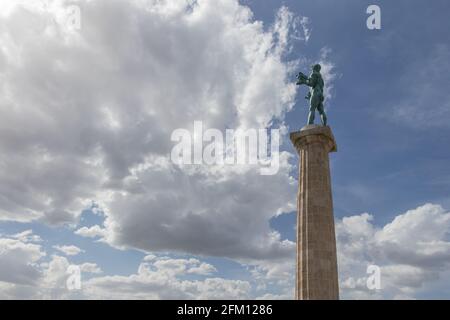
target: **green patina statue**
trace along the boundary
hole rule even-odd
[[[308,124],[314,124],[315,113],[316,109],[319,113],[321,118],[322,123],[325,127],[327,124],[327,118],[325,113],[323,104],[324,98],[324,82],[320,72],[321,68],[320,64],[316,64],[312,66],[312,72],[309,77],[308,77],[300,71],[297,77],[297,85],[306,85],[310,87],[310,90],[305,98],[310,100],[310,110],[308,118]]]

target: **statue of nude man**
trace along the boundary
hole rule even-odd
[[[304,84],[310,87],[310,90],[308,94],[305,98],[310,100],[310,110],[308,118],[308,124],[314,124],[315,114],[316,108],[320,115],[322,124],[325,126],[327,125],[327,118],[325,113],[323,104],[324,98],[324,82],[320,72],[321,68],[320,64],[316,64],[312,66],[312,72],[309,77],[308,77],[301,72],[299,74],[297,77],[297,85],[302,85]]]

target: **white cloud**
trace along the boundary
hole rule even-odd
[[[80,268],[82,272],[89,273],[98,274],[103,272],[99,266],[95,263],[84,263],[82,264],[81,264]]]
[[[146,299],[229,299],[247,298],[270,299],[289,299],[293,297],[295,261],[294,256],[258,261],[242,261],[242,266],[247,268],[251,276],[246,280],[232,280],[219,277],[215,266],[192,257],[182,258],[175,258],[150,254],[144,257],[136,273],[128,275],[97,275],[103,272],[96,263],[88,262],[79,265],[83,273],[91,273],[91,277],[83,278],[81,291],[69,292],[65,286],[67,278],[67,268],[71,263],[64,257],[55,255],[47,262],[42,262],[46,254],[39,245],[3,237],[0,241],[0,254],[2,263],[0,267],[0,285],[2,298],[49,298]],[[441,284],[449,279],[450,253],[449,247],[450,213],[437,205],[427,204],[397,216],[389,223],[381,227],[375,226],[373,216],[367,213],[343,218],[336,223],[341,296],[345,299],[399,299],[425,297],[442,297],[449,290]],[[368,290],[366,269],[371,263],[381,267],[381,290]]]
[[[4,279],[0,279],[0,298],[5,299],[71,299],[88,298],[82,294],[79,290],[72,291],[67,289],[67,281],[69,276],[68,269],[71,264],[67,258],[53,254],[48,262],[39,262],[43,260],[35,259],[33,266],[39,275],[32,282],[28,281],[21,281],[23,279],[13,278],[8,281]],[[82,284],[85,279],[83,275],[88,273],[95,274],[99,274],[103,272],[96,263],[87,263],[79,264],[82,274]],[[16,262],[15,268],[20,267]]]
[[[60,299],[68,296],[69,293],[67,289],[66,284],[68,277],[68,268],[70,264],[66,257],[59,256],[57,255],[53,255],[48,263],[42,263],[41,267],[43,271],[43,276],[40,282],[37,287],[36,298],[45,299]]]
[[[251,10],[234,0],[198,1],[188,9],[185,1],[105,1],[78,1],[82,15],[82,30],[67,33],[62,26],[51,22],[52,10],[47,12],[31,7],[18,7],[0,18],[1,63],[0,74],[0,150],[3,160],[0,164],[0,220],[28,221],[36,220],[53,225],[75,223],[83,209],[98,201],[106,215],[105,230],[99,226],[81,228],[75,232],[82,236],[103,238],[114,246],[136,248],[149,251],[174,250],[188,253],[257,259],[289,255],[294,243],[282,240],[269,226],[270,217],[294,209],[296,182],[290,176],[289,153],[282,154],[280,171],[276,176],[261,177],[254,167],[202,167],[180,168],[167,161],[172,145],[171,132],[177,128],[190,128],[195,120],[202,120],[206,126],[220,129],[253,127],[263,128],[283,119],[294,103],[296,88],[291,76],[292,65],[283,61],[283,56],[289,49],[295,16],[284,7],[278,13],[271,27],[253,19]]]
[[[206,278],[199,280],[187,280],[182,277],[193,273],[203,276],[215,271],[215,267],[195,259],[173,259],[166,257],[159,259],[153,256],[150,262],[145,262],[140,265],[137,273],[127,276],[108,276],[93,278],[83,284],[83,293],[90,298],[111,299],[241,299],[249,297],[251,286],[247,281],[231,280],[216,277],[212,278]],[[202,272],[198,272],[201,268]]]
[[[191,258],[192,259],[175,259],[163,258],[153,262],[153,265],[161,272],[167,272],[176,275],[185,273],[189,274],[208,275],[217,271],[214,266],[207,263],[201,262],[199,260]],[[148,256],[147,257],[146,261],[149,261]]]
[[[72,245],[64,245],[62,246],[58,245],[54,245],[53,248],[65,254],[65,255],[72,256],[77,255],[82,252],[84,252],[85,251],[81,249],[76,246]]]
[[[450,265],[450,242],[448,237],[450,229],[450,213],[445,211],[440,205],[426,204],[397,216],[382,228],[378,228],[372,223],[373,217],[366,213],[360,215],[344,218],[336,224],[341,291],[346,298],[413,298],[419,295],[433,295],[433,289],[438,279],[448,277],[448,269]],[[366,284],[367,277],[366,270],[367,266],[373,264],[378,265],[381,269],[381,290],[368,290]]]
[[[67,270],[71,264],[65,257],[54,255],[49,262],[43,262],[38,266],[42,270],[41,275],[37,282],[25,284],[16,282],[9,283],[0,281],[0,298],[9,299],[124,299],[230,299],[249,298],[251,285],[246,281],[224,279],[219,277],[210,277],[216,270],[214,266],[196,259],[174,259],[167,257],[154,257],[151,262],[145,261],[140,264],[136,274],[125,276],[98,276],[102,271],[96,263],[85,263],[78,265],[83,273],[92,273],[93,277],[87,278],[82,275],[81,282],[81,290],[68,290],[66,284],[69,275]],[[190,280],[185,277],[196,275],[197,280]]]
[[[295,180],[289,177],[288,165],[284,166],[280,174],[265,178],[266,183],[261,184],[261,177],[257,169],[241,174],[230,171],[213,176],[209,173],[199,170],[195,173],[189,173],[173,168],[167,170],[161,166],[154,165],[152,170],[137,173],[136,179],[139,183],[141,191],[137,193],[129,193],[124,196],[117,194],[111,205],[105,224],[109,232],[107,240],[117,246],[125,245],[149,251],[160,250],[179,250],[191,253],[249,259],[265,259],[289,255],[294,245],[291,241],[281,241],[279,234],[270,230],[268,220],[279,212],[292,209],[295,186]],[[274,190],[278,190],[277,197],[272,197]]]
[[[36,266],[37,261],[46,255],[45,254],[40,245],[26,242],[19,240],[7,238],[0,238],[0,282],[15,283],[25,285],[32,285],[36,283],[41,276],[40,271]]]
[[[93,238],[100,237],[104,237],[106,234],[106,230],[98,225],[95,225],[91,227],[84,227],[77,229],[74,233],[83,237]]]
[[[29,229],[11,236],[13,238],[21,241],[22,242],[41,242],[42,240],[40,236],[32,233],[34,232],[30,229]]]
[[[198,266],[192,267],[187,271],[189,274],[206,275],[212,274],[216,272],[217,272],[217,270],[213,265],[206,263],[200,263]]]

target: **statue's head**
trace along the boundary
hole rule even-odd
[[[320,64],[316,64],[312,66],[312,70],[316,72],[320,72],[321,68],[321,65]]]

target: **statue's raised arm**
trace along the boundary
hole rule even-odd
[[[325,113],[323,104],[324,100],[324,82],[320,72],[321,68],[320,64],[316,64],[312,66],[312,71],[309,77],[301,72],[298,73],[296,85],[306,85],[310,87],[310,90],[308,94],[305,98],[310,100],[310,111],[308,119],[308,124],[314,124],[315,112],[316,108],[319,113],[321,117],[322,124],[325,126],[327,125],[327,118]]]

